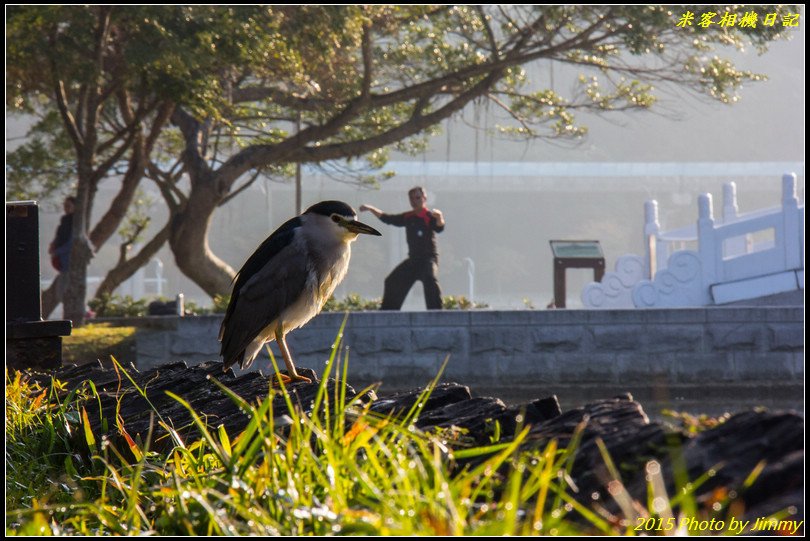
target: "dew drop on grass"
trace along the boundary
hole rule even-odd
[[[659,463],[655,461],[651,461],[647,463],[646,469],[647,473],[652,476],[653,475],[657,475],[661,473],[661,468]]]

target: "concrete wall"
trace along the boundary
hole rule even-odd
[[[671,397],[693,394],[699,398],[710,389],[742,399],[749,388],[768,389],[775,397],[802,396],[804,372],[804,329],[803,307],[713,307],[696,309],[497,311],[395,312],[350,313],[342,342],[349,347],[349,382],[356,388],[381,380],[386,391],[423,386],[437,374],[445,358],[450,356],[443,380],[456,381],[504,398],[570,392],[589,397],[624,391],[640,393],[643,398],[661,399],[661,392]],[[153,317],[140,319],[137,337],[137,367],[144,370],[175,359],[194,363],[218,358],[219,345],[216,339],[222,316],[191,317]],[[297,364],[321,372],[345,315],[327,312],[287,337]],[[269,359],[264,353],[253,365],[268,373]],[[273,352],[281,363],[275,343]]]

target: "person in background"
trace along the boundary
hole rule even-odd
[[[63,206],[65,214],[61,218],[56,231],[56,236],[49,246],[49,252],[53,266],[59,273],[67,272],[72,244],[72,233],[73,215],[75,208],[76,198],[72,196],[67,196],[64,201]]]
[[[421,187],[414,187],[407,193],[412,210],[399,214],[387,214],[372,206],[364,204],[359,207],[360,212],[369,211],[386,224],[406,228],[406,236],[410,255],[385,278],[381,310],[399,310],[415,281],[422,281],[427,309],[438,310],[442,308],[441,292],[438,282],[438,255],[436,235],[444,230],[445,222],[442,212],[436,209],[428,209],[426,191]]]

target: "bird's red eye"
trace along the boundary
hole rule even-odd
[[[336,215],[331,215],[333,216],[331,218],[333,222],[338,223],[340,222],[340,217]]]

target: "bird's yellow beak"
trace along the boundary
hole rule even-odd
[[[345,223],[345,227],[351,232],[358,234],[368,234],[372,235],[381,236],[381,233],[375,229],[363,223],[356,220],[347,220]]]

